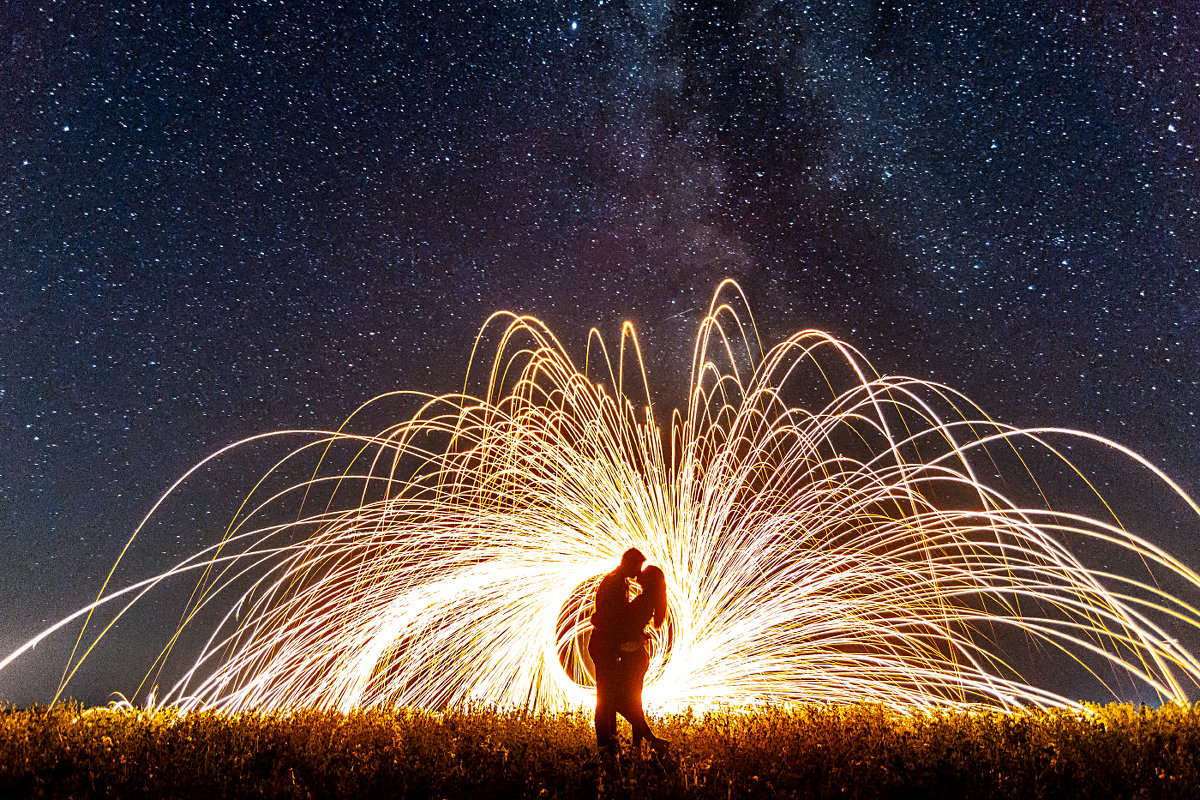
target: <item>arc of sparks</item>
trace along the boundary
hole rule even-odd
[[[1166,475],[1126,448],[1088,433],[1052,428],[1019,430],[994,421],[956,390],[927,380],[879,375],[855,348],[821,331],[801,330],[764,353],[739,286],[728,280],[719,287],[697,334],[687,406],[659,427],[634,327],[626,322],[615,362],[594,329],[581,370],[544,323],[502,312],[486,323],[470,362],[475,365],[485,332],[502,328],[481,392],[428,397],[413,417],[371,436],[348,432],[352,419],[287,455],[252,489],[221,541],[152,580],[102,594],[76,617],[114,608],[107,623],[85,624],[66,678],[137,599],[164,581],[199,574],[196,589],[151,675],[160,675],[182,637],[216,614],[201,650],[157,703],[232,710],[486,703],[564,710],[593,702],[585,651],[589,588],[632,545],[667,574],[671,622],[657,640],[645,694],[648,703],[667,709],[796,701],[885,702],[902,708],[1078,704],[1023,678],[1000,642],[1013,636],[1071,658],[1105,687],[1136,682],[1166,700],[1186,702],[1200,682],[1200,662],[1179,640],[1200,630],[1200,611],[1156,583],[1167,575],[1189,593],[1200,589],[1197,573],[1153,544],[1125,530],[1118,520],[1020,504],[980,477],[980,465],[1020,465],[1004,479],[1041,493],[1026,459],[1033,450],[1075,470],[1054,442],[1069,438],[1097,442],[1159,480],[1200,520],[1200,508]],[[1086,567],[1077,551],[1082,544],[1137,556],[1146,578]],[[272,484],[309,456],[317,462],[307,480]],[[50,629],[0,663],[0,669],[49,633]],[[1082,492],[1095,492],[1079,472]]]

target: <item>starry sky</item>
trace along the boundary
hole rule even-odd
[[[1200,495],[1200,184],[1200,22],[1194,3],[1005,3],[604,1],[499,3],[33,2],[0,6],[0,572],[0,652],[91,600],[132,530],[176,477],[221,446],[264,430],[334,427],[364,400],[398,387],[438,392],[460,389],[472,341],[490,312],[503,308],[540,316],[579,354],[593,325],[615,337],[624,319],[638,327],[654,389],[668,406],[681,403],[696,324],[721,277],[740,280],[768,343],[804,327],[823,328],[857,345],[881,371],[934,379],[958,388],[1006,423],[1083,428],[1129,445]],[[271,462],[253,451],[223,474],[206,478],[139,541],[128,575],[150,575],[218,538],[229,517],[228,499]],[[1197,522],[1124,484],[1122,471],[1100,466],[1099,485],[1123,501],[1130,527],[1198,565]],[[44,645],[0,679],[0,702],[48,700],[74,636]],[[113,655],[75,693],[97,703],[128,683],[128,669]]]

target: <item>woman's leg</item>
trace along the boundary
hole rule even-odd
[[[612,674],[612,694],[614,709],[629,722],[633,731],[635,749],[640,742],[640,731],[638,723],[641,715],[640,702],[640,695],[637,688],[638,666],[636,654],[622,653]]]
[[[661,741],[654,735],[649,726],[644,713],[642,696],[645,676],[649,665],[649,655],[644,650],[639,658],[631,659],[630,672],[628,683],[628,702],[629,710],[632,716],[626,715],[629,719],[633,732],[633,743],[635,750],[640,748],[642,740],[648,740],[652,746]]]

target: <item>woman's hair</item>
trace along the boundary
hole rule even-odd
[[[655,628],[661,627],[665,619],[667,611],[667,598],[665,576],[663,572],[659,567],[651,565],[645,567],[639,574],[636,579],[643,592],[651,598],[653,603],[653,615],[652,620]]]

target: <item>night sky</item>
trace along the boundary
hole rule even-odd
[[[768,343],[807,326],[825,329],[857,345],[881,371],[935,379],[960,389],[1006,423],[1082,428],[1126,443],[1200,495],[1200,164],[1200,21],[1195,4],[1116,4],[852,2],[409,4],[38,2],[0,4],[0,535],[0,653],[89,601],[139,520],[174,479],[215,449],[248,435],[281,428],[332,428],[369,397],[400,387],[438,392],[460,389],[472,341],[491,311],[507,309],[541,316],[578,356],[593,325],[615,338],[624,319],[636,324],[660,401],[681,403],[696,324],[722,276],[740,280]],[[126,578],[150,575],[220,538],[233,496],[270,463],[253,453],[185,496],[138,543]],[[1122,473],[1101,466],[1100,487],[1117,495],[1130,527],[1199,567],[1200,524],[1123,485]],[[68,633],[0,676],[0,701],[48,700],[74,637]],[[97,703],[142,674],[115,654],[74,692]],[[126,640],[164,642],[178,615],[158,630],[122,632]]]

